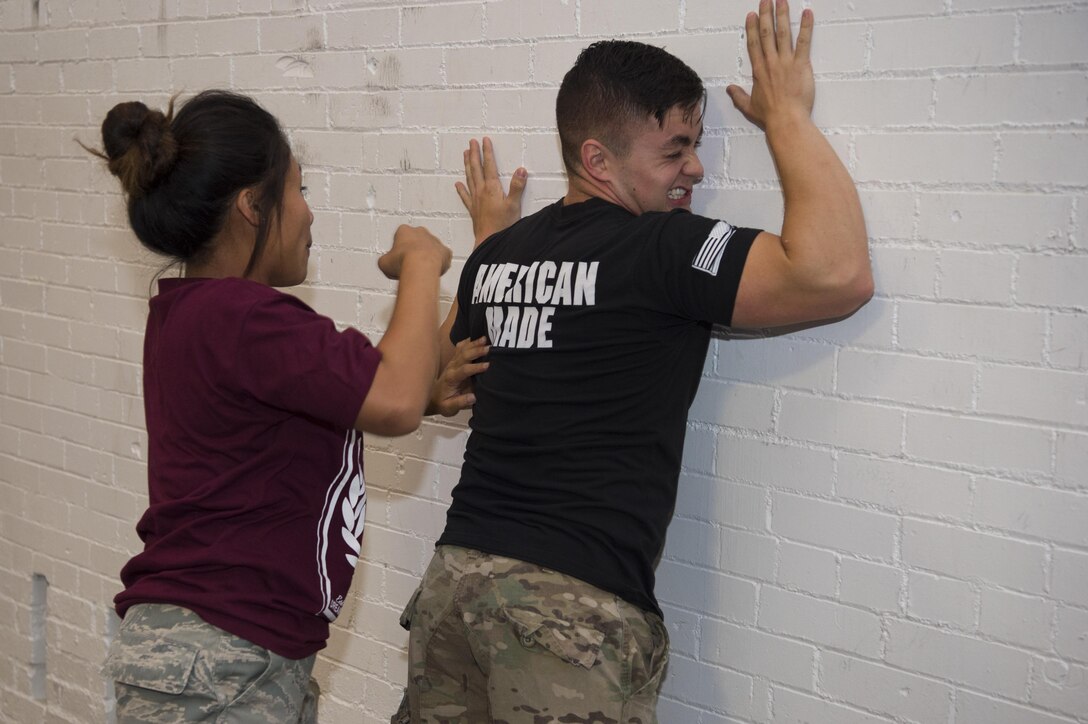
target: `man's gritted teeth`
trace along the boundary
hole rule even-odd
[[[691,189],[684,187],[675,187],[666,192],[666,197],[671,205],[685,206],[690,202],[691,196]]]

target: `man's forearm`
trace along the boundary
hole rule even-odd
[[[778,170],[783,189],[785,212],[781,237],[785,252],[792,262],[816,285],[842,286],[865,281],[871,277],[866,230],[860,202],[854,182],[828,140],[808,117],[795,116],[769,119],[766,127],[767,141]]]

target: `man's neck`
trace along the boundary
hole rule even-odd
[[[563,199],[563,205],[566,206],[586,201],[592,198],[599,198],[614,204],[620,205],[610,189],[597,182],[588,180],[578,173],[568,169],[568,190]]]
[[[597,196],[581,192],[583,191],[568,186],[568,192],[563,198],[563,205],[568,206],[586,201]]]

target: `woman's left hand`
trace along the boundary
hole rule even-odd
[[[479,360],[485,356],[490,348],[486,336],[474,340],[470,339],[463,340],[456,345],[453,356],[434,382],[429,403],[425,414],[439,414],[449,417],[473,405],[476,400],[473,391],[473,377],[489,368],[489,362]]]

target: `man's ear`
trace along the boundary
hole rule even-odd
[[[260,225],[261,214],[256,202],[256,194],[253,187],[242,189],[237,195],[235,201],[235,206],[237,210],[246,220],[250,224],[256,227]]]
[[[615,158],[604,144],[595,139],[591,138],[584,141],[581,147],[581,163],[587,174],[594,180],[601,183],[606,183],[612,180],[611,168]]]

